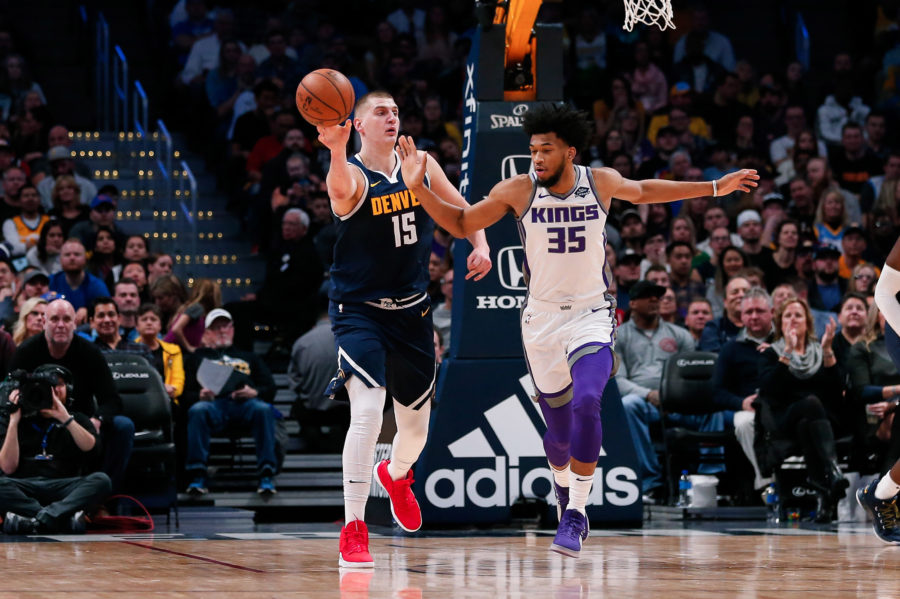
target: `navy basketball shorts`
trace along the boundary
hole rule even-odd
[[[407,307],[387,309],[367,303],[342,303],[330,301],[329,311],[338,359],[338,371],[325,393],[332,396],[343,387],[350,374],[356,375],[370,388],[385,387],[390,395],[402,405],[418,409],[433,396],[436,370],[433,327],[430,298],[426,294],[424,298]]]

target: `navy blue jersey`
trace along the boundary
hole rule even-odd
[[[334,249],[334,261],[330,271],[331,281],[330,299],[340,302],[361,302],[384,298],[405,298],[426,291],[429,280],[428,267],[435,224],[402,180],[399,156],[394,152],[395,167],[389,175],[367,169],[356,154],[347,160],[350,164],[360,168],[366,180],[364,195],[353,211],[336,221],[336,241]],[[427,174],[424,182],[430,186]]]

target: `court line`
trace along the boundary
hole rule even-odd
[[[229,563],[197,555],[166,549],[132,541],[122,541],[122,543],[147,549],[180,556],[203,561],[217,565],[220,565],[236,569],[258,573],[267,573],[266,571]]]

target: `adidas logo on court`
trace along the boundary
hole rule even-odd
[[[468,504],[483,508],[511,506],[520,495],[529,498],[539,497],[555,505],[551,473],[544,454],[542,438],[528,410],[533,410],[543,422],[539,407],[532,401],[513,394],[484,412],[485,424],[466,433],[448,445],[449,461],[460,465],[454,468],[440,468],[429,474],[424,485],[425,499],[437,508],[463,508]],[[588,505],[605,505],[626,506],[637,502],[640,497],[639,478],[631,468],[619,466],[605,472],[598,466]],[[532,397],[535,392],[530,376],[526,374],[518,380],[526,398]],[[493,459],[493,467],[484,467],[485,461]],[[495,450],[496,443],[502,448],[502,453]],[[601,457],[606,455],[601,447]]]

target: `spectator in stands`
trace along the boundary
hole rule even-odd
[[[38,372],[56,375],[58,383],[52,388],[53,407],[23,417],[23,409],[2,416],[3,445],[0,449],[0,468],[5,476],[0,477],[0,510],[4,513],[3,532],[9,535],[55,532],[80,533],[85,532],[85,511],[97,506],[111,490],[111,479],[103,472],[80,475],[90,458],[101,450],[98,435],[86,414],[75,409],[70,393],[74,378],[71,371],[54,364],[39,367]],[[9,397],[10,403],[19,404],[19,390],[12,390]]]
[[[177,343],[185,353],[193,353],[199,346],[204,333],[206,315],[222,305],[221,289],[219,284],[210,279],[198,279],[195,284],[186,304],[181,308],[174,319],[164,340],[170,343]],[[280,296],[281,299],[288,296]]]
[[[231,139],[232,143],[231,155],[246,161],[258,139],[270,134],[270,128],[271,118],[276,108],[280,89],[275,83],[267,79],[263,79],[254,86],[253,91],[256,105],[254,110],[242,114],[235,122],[233,135]]]
[[[338,452],[342,446],[349,421],[349,403],[345,401],[332,401],[325,393],[328,383],[334,374],[334,339],[327,312],[328,298],[320,295],[319,318],[315,326],[296,340],[292,348],[288,371],[291,389],[297,395],[291,410],[291,417],[297,419],[301,427],[301,436],[306,443],[306,450],[312,452]]]
[[[63,146],[72,149],[72,141],[69,130],[65,125],[58,124],[51,127],[48,132],[48,148],[52,148],[58,146]],[[89,166],[80,161],[75,161],[75,172],[83,177],[90,178],[91,172]],[[43,170],[43,168],[38,169],[37,165],[37,161],[34,161],[35,170]],[[33,182],[38,183],[38,181],[33,178]]]
[[[3,219],[10,218],[18,214],[20,209],[19,202],[19,196],[21,188],[27,183],[27,177],[25,172],[20,166],[9,166],[3,173],[3,180],[2,184],[3,194],[3,201],[0,205],[0,215]]]
[[[37,190],[33,185],[26,183],[20,190],[20,213],[15,216],[4,221],[2,227],[2,232],[6,243],[10,249],[13,257],[24,256],[28,249],[35,246],[39,240],[42,227],[49,221],[49,217],[40,212],[40,197]]]
[[[749,209],[741,212],[736,219],[737,233],[741,240],[741,249],[749,264],[760,267],[771,260],[772,250],[762,243],[762,219],[756,210]]]
[[[66,367],[74,375],[73,390],[74,403],[71,409],[89,416],[95,431],[99,431],[103,444],[103,471],[111,478],[114,491],[121,482],[131,454],[134,435],[134,423],[122,413],[122,401],[116,390],[110,370],[100,351],[89,341],[74,333],[76,325],[75,308],[65,299],[58,299],[49,303],[46,309],[44,334],[26,339],[18,348],[10,365],[11,371],[20,368],[30,372],[45,364],[53,363]]]
[[[841,240],[841,248],[842,254],[839,260],[839,269],[838,274],[842,279],[849,280],[852,274],[853,269],[860,265],[866,265],[871,264],[863,258],[867,249],[867,245],[865,232],[863,228],[857,224],[853,223],[848,225],[844,228]]]
[[[801,133],[808,132],[805,112],[803,106],[791,104],[784,109],[784,124],[787,131],[784,135],[773,140],[769,147],[769,158],[776,167],[784,162],[791,160],[793,156],[793,150]],[[813,155],[822,156],[827,155],[827,148],[821,140],[816,140],[816,151]]]
[[[95,344],[102,352],[121,351],[138,354],[150,358],[146,350],[146,346],[140,345],[122,336],[119,324],[119,316],[117,304],[111,297],[97,297],[89,304],[88,315],[93,340]]]
[[[234,14],[230,9],[220,7],[216,9],[216,14],[213,24],[213,35],[209,35],[195,41],[192,46],[179,76],[179,83],[185,85],[200,84],[208,72],[214,70],[218,65],[220,45],[223,40],[233,39]],[[241,44],[241,51],[246,53],[246,48]]]
[[[113,274],[114,280],[118,281],[121,276],[122,269],[125,262],[145,262],[150,258],[149,247],[149,241],[141,235],[131,235],[126,238],[122,251],[122,259],[123,263],[116,264],[113,268]]]
[[[632,286],[630,302],[632,318],[618,328],[616,348],[620,363],[615,379],[622,395],[622,399],[641,470],[642,488],[644,494],[651,503],[660,499],[663,488],[661,469],[650,438],[649,425],[659,420],[659,386],[664,363],[671,356],[681,351],[693,351],[695,343],[689,333],[679,326],[664,322],[659,319],[659,299],[666,289],[646,281],[641,281]],[[666,417],[692,428],[701,426],[703,430],[713,430],[715,423],[705,426],[707,418],[670,414]]]
[[[631,85],[631,91],[647,112],[652,113],[664,107],[668,101],[668,87],[666,77],[660,68],[651,61],[649,48],[646,42],[639,41],[634,44],[634,70],[626,75]]]
[[[763,422],[766,432],[799,443],[805,458],[808,472],[807,482],[815,489],[817,498],[816,522],[829,522],[833,520],[837,502],[845,496],[848,485],[837,462],[834,441],[834,434],[824,406],[838,404],[843,387],[832,346],[832,342],[836,326],[833,318],[820,342],[814,335],[812,316],[805,301],[798,298],[790,298],[775,313],[775,342],[763,352],[763,363],[760,370],[757,402],[765,402],[771,413],[771,420]],[[773,466],[778,463],[776,459],[770,461]]]
[[[100,227],[108,227],[112,232],[118,246],[123,246],[127,236],[116,225],[116,201],[111,195],[99,194],[90,202],[91,208],[88,221],[82,221],[73,226],[68,237],[80,239],[85,247],[91,246]]]
[[[874,292],[874,284],[878,281],[879,275],[875,266],[867,263],[857,265],[853,270],[851,277],[848,278],[847,289],[847,293],[856,292],[864,295],[869,296]]]
[[[797,276],[795,265],[795,260],[799,239],[799,228],[797,222],[791,219],[785,219],[780,222],[774,232],[774,240],[775,250],[772,256],[772,262],[763,266],[767,286],[772,289],[786,280]]]
[[[162,323],[161,311],[157,305],[148,303],[140,306],[137,312],[137,335],[130,338],[141,344],[145,345],[150,355],[150,362],[160,374],[163,379],[166,391],[172,400],[176,403],[184,390],[185,378],[183,355],[179,346],[159,339]]]
[[[705,286],[702,278],[696,269],[692,268],[692,248],[688,242],[680,241],[669,242],[666,252],[670,273],[671,286],[676,295],[679,314],[685,315],[689,304],[692,298],[698,296],[705,296]]]
[[[23,302],[27,300],[36,297],[44,297],[49,291],[49,278],[47,274],[40,270],[31,266],[27,266],[20,275],[21,287],[15,298],[16,305],[15,309],[17,313],[20,309]]]
[[[843,194],[836,188],[829,188],[824,191],[819,202],[814,223],[814,232],[819,243],[833,247],[840,252],[841,242],[845,227],[849,224],[849,220]]]
[[[240,76],[238,65],[242,56],[241,45],[235,40],[227,40],[220,44],[219,58],[217,68],[208,71],[204,85],[208,102],[215,112],[217,124],[217,137],[224,137],[225,125],[229,122],[235,103],[242,92],[252,88],[253,78],[247,77],[247,73],[254,75],[255,61],[250,61],[254,68],[249,69],[240,69]]]
[[[138,309],[141,303],[141,299],[138,286],[133,279],[122,277],[115,284],[113,297],[118,309],[120,334],[124,339],[134,340],[137,325]]]
[[[865,330],[860,342],[852,346],[847,357],[846,366],[850,379],[849,392],[856,407],[864,406],[866,412],[874,421],[868,428],[870,437],[867,441],[878,450],[880,460],[879,471],[889,469],[900,456],[900,419],[896,415],[900,390],[900,375],[892,362],[885,343],[884,332],[884,318],[875,304],[869,308]]]
[[[43,179],[38,183],[37,188],[41,196],[41,203],[45,211],[49,211],[54,208],[52,194],[57,178],[64,175],[72,176],[78,184],[80,191],[80,200],[82,204],[88,204],[97,194],[97,188],[93,182],[75,172],[75,163],[71,156],[71,150],[65,146],[54,146],[47,153],[47,159],[50,165],[51,176]]]
[[[187,294],[184,286],[178,277],[172,274],[160,275],[150,286],[150,294],[153,301],[160,309],[162,313],[163,323],[163,330],[168,331],[175,319],[176,315],[180,314],[182,306],[186,300]]]
[[[432,313],[433,323],[435,328],[440,334],[445,347],[450,347],[453,288],[454,270],[451,266],[443,275],[440,280],[441,292],[445,300],[433,308]]]
[[[732,421],[736,437],[754,470],[753,489],[761,489],[772,481],[761,474],[754,449],[755,427],[755,411],[753,405],[756,400],[759,386],[758,371],[763,362],[760,348],[774,341],[772,301],[764,289],[755,286],[746,292],[740,303],[741,320],[743,327],[736,337],[723,345],[718,357],[712,381],[714,392],[713,400],[719,408],[735,413]]]
[[[869,178],[882,172],[882,161],[866,146],[862,128],[857,122],[846,122],[841,129],[841,148],[836,148],[829,154],[829,163],[835,180],[842,188],[859,195],[865,183]]]
[[[718,352],[724,344],[733,339],[739,334],[743,326],[741,318],[741,301],[746,293],[750,288],[750,284],[746,279],[736,276],[729,281],[725,288],[724,314],[720,317],[709,322],[705,327],[698,348],[703,351]]]
[[[639,179],[653,178],[655,174],[663,169],[668,167],[670,159],[679,146],[679,140],[677,131],[671,125],[666,125],[659,129],[656,139],[654,154],[646,160],[639,166],[637,174]]]
[[[838,262],[841,252],[832,246],[820,245],[815,248],[813,264],[814,278],[808,284],[809,307],[814,309],[830,311],[837,307],[846,291],[846,281],[838,277]]]
[[[62,222],[51,218],[42,228],[37,244],[26,252],[26,257],[28,264],[34,266],[51,275],[61,271],[60,254],[65,239]]]
[[[46,105],[46,98],[40,86],[37,82],[33,81],[25,59],[20,54],[11,54],[6,57],[4,64],[3,82],[4,90],[11,98],[13,111],[18,111],[26,94],[31,91],[35,91],[39,93],[42,101]]]
[[[849,122],[863,123],[871,108],[864,104],[861,97],[854,95],[854,87],[851,77],[846,74],[835,77],[833,94],[827,96],[823,104],[817,108],[817,125],[819,137],[831,146],[837,146],[841,143],[843,127]]]
[[[122,278],[126,278],[132,280],[137,287],[141,303],[149,301],[151,297],[147,282],[147,267],[145,261],[128,261],[123,263],[122,272]]]
[[[693,299],[689,305],[684,321],[684,325],[694,340],[696,345],[700,342],[705,325],[713,319],[712,306],[708,299],[699,297]]]
[[[25,301],[22,305],[19,311],[19,317],[13,328],[12,340],[15,346],[19,346],[27,339],[38,334],[43,333],[45,321],[45,312],[48,301],[40,297],[35,297]],[[12,357],[11,351],[8,358]]]
[[[94,298],[108,295],[109,291],[104,282],[85,271],[86,263],[85,249],[82,243],[76,239],[70,239],[63,244],[60,255],[61,271],[51,276],[50,281],[50,289],[64,299],[76,310],[76,325],[85,322],[87,317],[87,306],[92,302]]]
[[[113,269],[121,260],[120,250],[117,246],[115,237],[111,228],[101,225],[93,237],[93,242],[86,268],[88,272],[104,282],[108,289],[111,289],[114,283]]]
[[[72,175],[62,175],[56,179],[51,192],[51,200],[54,207],[47,213],[52,217],[57,219],[62,225],[64,234],[67,238],[70,231],[76,224],[89,220],[90,207],[81,202],[81,189],[79,184]]]
[[[702,53],[720,65],[727,71],[734,71],[736,67],[736,62],[731,42],[726,36],[710,29],[711,21],[709,11],[705,6],[698,4],[691,9],[691,27],[689,33],[681,36],[675,45],[673,56],[673,63],[677,63],[687,55],[687,43],[692,34],[699,41]]]
[[[618,253],[615,266],[613,268],[617,290],[617,306],[626,312],[629,310],[630,290],[641,278],[641,263],[644,257],[639,253],[630,248],[626,248]]]
[[[741,250],[733,246],[727,246],[720,252],[715,269],[715,276],[707,281],[707,297],[712,305],[714,317],[718,318],[723,315],[724,309],[725,290],[728,283],[744,269],[748,266],[747,258]]]
[[[665,293],[659,298],[659,312],[658,312],[660,320],[669,323],[678,325],[683,322],[677,310],[677,305],[675,295],[671,288],[666,288]]]
[[[295,89],[303,74],[297,60],[286,54],[288,48],[286,35],[284,31],[279,29],[272,29],[265,34],[265,45],[270,55],[260,63],[258,73],[260,77],[272,79],[278,86],[284,89]]]
[[[840,326],[834,337],[832,346],[840,366],[845,365],[852,346],[861,341],[866,333],[866,322],[869,306],[865,296],[858,293],[848,292],[841,300],[837,310],[837,321]]]
[[[212,434],[236,425],[251,428],[255,439],[259,480],[258,493],[268,495],[276,492],[273,479],[277,469],[274,410],[271,404],[275,394],[275,384],[267,365],[258,355],[232,347],[234,331],[231,315],[226,310],[216,309],[207,313],[205,325],[211,332],[212,346],[200,348],[188,359],[186,370],[187,378],[183,398],[187,407],[187,430],[188,442],[186,466],[191,482],[186,490],[193,495],[204,495],[207,491],[207,470],[210,438]],[[222,388],[214,390],[204,387],[200,381],[198,371],[208,367],[232,370],[228,380]]]
[[[683,52],[676,60],[673,67],[673,79],[677,81],[686,81],[698,94],[705,95],[714,93],[716,83],[722,80],[723,74],[732,71],[721,68],[722,66],[704,54],[704,38],[702,34],[691,32],[684,36]],[[735,95],[739,90],[739,82],[734,75]],[[718,136],[722,132],[713,134]]]
[[[172,256],[166,253],[156,253],[149,257],[147,264],[148,270],[148,284],[152,285],[159,278],[172,274],[174,263]]]
[[[177,22],[171,29],[172,44],[176,55],[176,59],[179,66],[184,66],[191,48],[196,41],[209,35],[213,30],[213,21],[209,16],[205,0],[185,0],[184,5],[186,19]]]
[[[881,165],[888,160],[891,154],[892,148],[888,146],[886,142],[887,134],[887,125],[886,116],[883,112],[876,110],[872,110],[867,116],[864,123],[865,129],[865,138],[866,152],[873,154]]]

